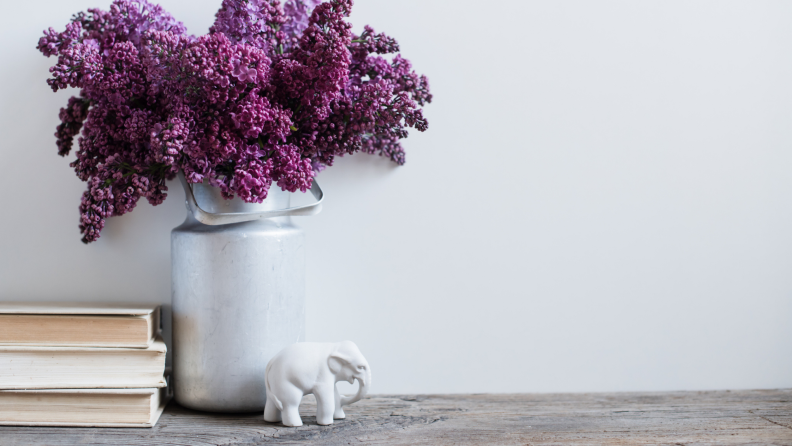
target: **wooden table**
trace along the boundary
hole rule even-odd
[[[307,396],[301,408],[305,425],[297,429],[263,422],[262,414],[210,414],[187,410],[171,402],[156,427],[149,429],[121,429],[0,427],[0,445],[93,445],[97,444],[130,445],[243,445],[276,444],[339,445],[355,444],[436,445],[469,444],[492,445],[587,444],[654,444],[677,445],[718,444],[792,445],[792,390],[774,390],[642,393],[422,395],[375,395],[348,407],[347,418],[329,426],[316,426],[313,398]]]

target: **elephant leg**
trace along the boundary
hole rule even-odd
[[[334,400],[332,389],[336,386],[332,385],[324,385],[318,388],[314,391],[314,395],[316,398],[317,412],[316,418],[319,425],[328,425],[333,424]]]
[[[285,404],[282,413],[282,423],[287,426],[294,427],[298,427],[303,425],[301,418],[299,414],[299,404],[291,404],[289,405]]]
[[[334,410],[333,419],[345,419],[345,414],[341,405],[341,396],[337,388],[336,384],[333,385],[334,391]]]
[[[286,391],[281,399],[283,410],[281,411],[282,423],[287,426],[294,427],[302,426],[303,423],[299,414],[299,406],[303,396],[303,392],[295,387]]]
[[[265,405],[264,416],[264,420],[268,422],[278,422],[282,421],[281,412],[282,411],[278,410],[272,398],[268,394],[267,399]]]

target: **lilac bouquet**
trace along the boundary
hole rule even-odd
[[[420,108],[431,100],[427,78],[413,72],[410,62],[400,56],[397,41],[367,26],[360,35],[353,34],[347,21],[353,0],[287,0],[282,6],[278,0],[224,0],[208,35],[196,37],[187,34],[185,27],[163,9],[144,0],[115,0],[107,11],[93,9],[76,14],[63,32],[45,31],[37,47],[46,56],[59,56],[47,82],[54,91],[68,87],[81,89],[61,111],[56,134],[59,155],[68,156],[79,133],[77,157],[71,164],[80,179],[89,183],[80,203],[80,228],[85,244],[98,239],[106,218],[130,212],[142,196],[154,205],[162,203],[167,194],[166,182],[182,171],[189,183],[210,182],[227,198],[238,196],[248,202],[262,202],[274,182],[285,191],[308,190],[316,173],[333,164],[334,157],[359,152],[382,155],[401,165],[405,161],[400,139],[407,137],[408,126],[424,132],[428,126]]]

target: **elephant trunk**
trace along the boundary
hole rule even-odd
[[[359,386],[357,393],[353,396],[342,396],[341,405],[346,405],[354,403],[358,401],[364,397],[367,393],[371,382],[371,373],[369,368],[367,371],[367,376],[364,378],[357,378]]]

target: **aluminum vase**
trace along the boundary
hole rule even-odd
[[[173,230],[171,235],[173,342],[173,380],[175,400],[182,406],[192,409],[216,412],[263,411],[266,400],[264,376],[267,362],[287,345],[304,340],[305,326],[305,240],[303,231],[292,223],[291,215],[313,215],[321,209],[322,192],[317,183],[311,191],[318,201],[313,205],[289,208],[291,194],[273,186],[262,204],[246,203],[237,197],[231,200],[223,200],[218,189],[204,184],[188,185],[180,175],[185,190],[188,213],[185,222]]]

